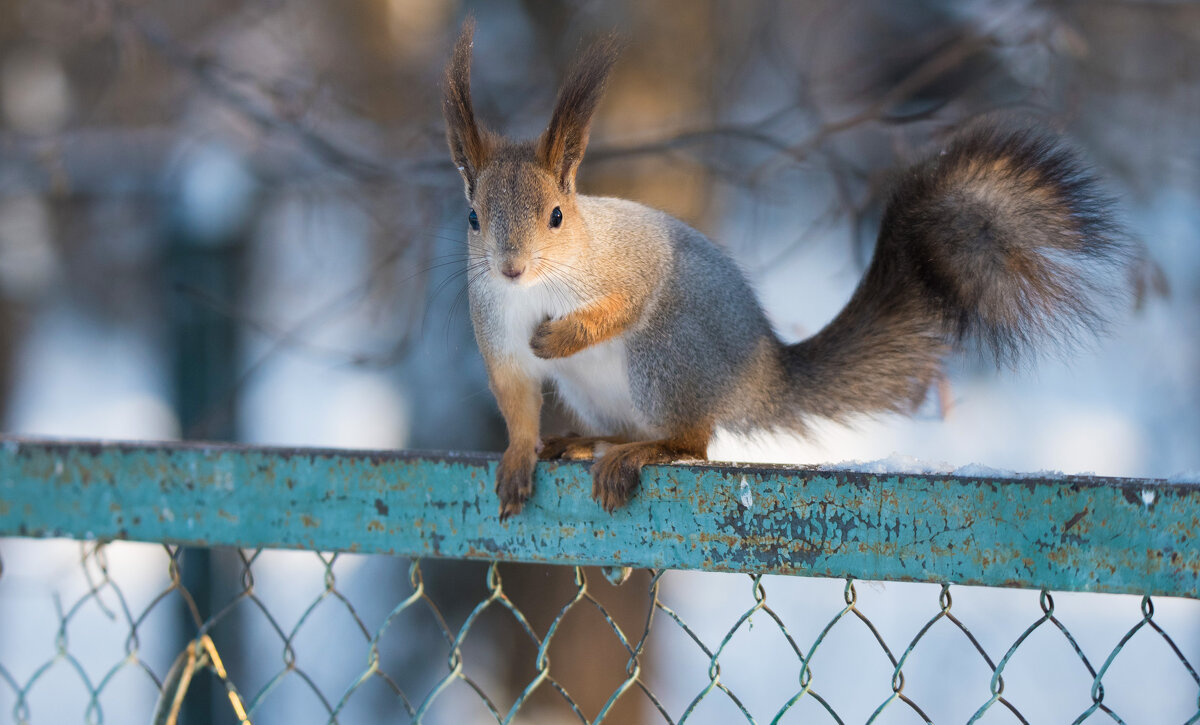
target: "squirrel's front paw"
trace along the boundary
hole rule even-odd
[[[504,454],[497,469],[496,492],[500,501],[499,517],[503,521],[520,512],[524,504],[532,493],[532,473],[538,456],[534,450],[522,451],[510,447]]]
[[[551,319],[543,322],[536,328],[530,342],[531,349],[536,356],[543,359],[549,359],[565,357],[572,355],[585,347],[584,342],[579,338],[576,325],[566,320],[557,320]]]

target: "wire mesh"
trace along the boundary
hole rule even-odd
[[[1200,678],[1195,667],[1200,641],[1200,602],[1105,595],[1063,595],[1073,604],[1064,615],[1051,593],[929,585],[905,585],[669,571],[642,572],[617,589],[591,568],[544,568],[568,580],[556,590],[515,564],[463,565],[446,573],[446,562],[312,552],[221,550],[214,612],[203,612],[181,579],[182,551],[177,546],[6,539],[0,545],[0,719],[18,723],[175,723],[186,710],[190,685],[205,677],[217,685],[219,722],[623,723],[834,722],[1200,722]],[[580,698],[563,665],[582,662],[589,681],[605,681],[602,697]],[[1008,596],[992,610],[955,605],[957,594],[973,600]],[[583,642],[564,633],[587,617],[599,624]],[[618,591],[636,604],[632,613],[616,614],[610,595]],[[615,645],[616,657],[599,657],[602,638]],[[1115,695],[1114,682],[1134,682]],[[1080,614],[1102,609],[1099,620]]]

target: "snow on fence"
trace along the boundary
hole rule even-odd
[[[593,502],[585,464],[540,463],[526,512],[502,524],[492,490],[495,456],[278,449],[196,444],[119,444],[6,440],[0,441],[0,537],[0,590],[0,717],[16,723],[597,722],[1200,722],[1200,604],[1200,484],[1154,480],[1003,475],[980,467],[943,475],[714,464],[650,467],[630,505],[610,517]],[[188,551],[211,551],[205,582],[188,577]],[[596,625],[584,639],[568,633],[587,620]],[[553,565],[536,577],[518,562]]]

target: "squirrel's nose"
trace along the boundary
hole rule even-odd
[[[501,271],[504,276],[510,279],[516,279],[520,277],[525,270],[525,266],[511,263],[504,263],[501,268]]]

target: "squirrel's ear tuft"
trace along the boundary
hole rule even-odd
[[[464,180],[468,199],[473,197],[478,176],[490,156],[493,144],[491,133],[476,122],[470,92],[471,51],[475,26],[474,17],[468,17],[465,21],[445,73],[443,107],[443,113],[447,128],[447,138],[453,161]]]
[[[550,124],[539,140],[537,152],[539,161],[554,175],[564,192],[573,192],[576,172],[587,145],[590,123],[620,49],[620,45],[615,35],[610,35],[593,42],[575,62],[559,92]]]

